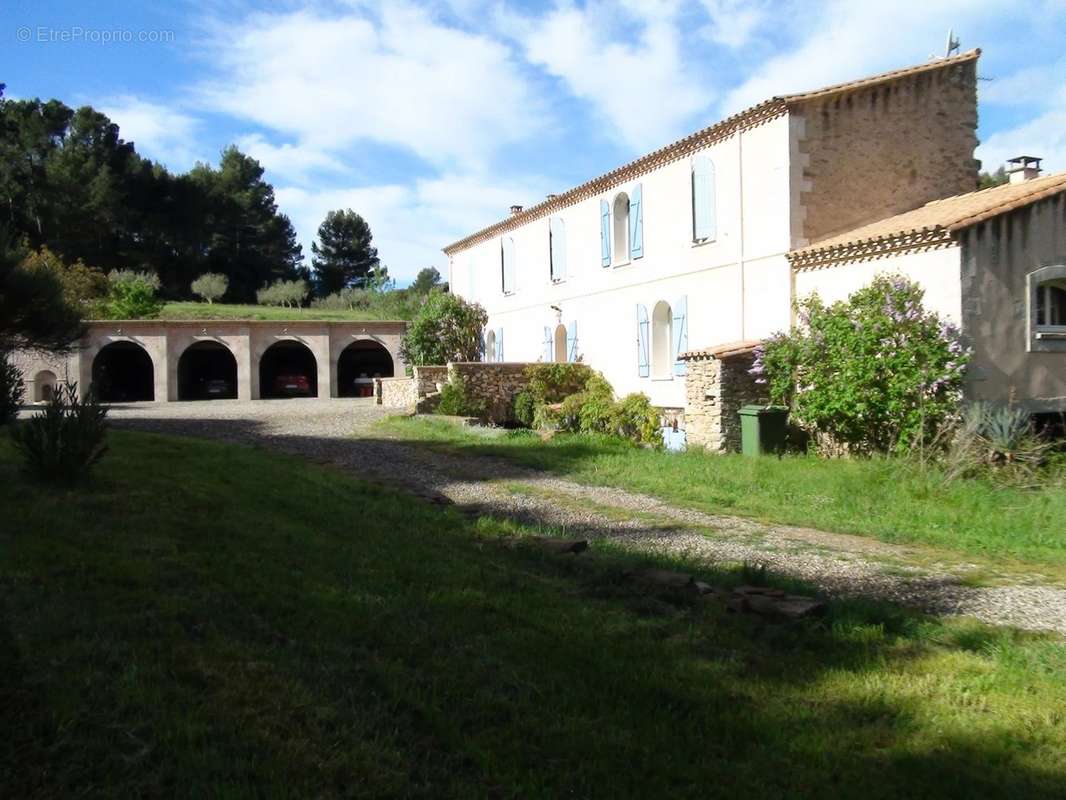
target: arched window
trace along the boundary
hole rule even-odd
[[[515,290],[515,248],[513,238],[509,237],[504,237],[501,242],[501,280],[502,290],[504,294],[512,294]]]
[[[1055,281],[1049,281],[1039,284],[1037,288],[1036,307],[1036,324],[1038,328],[1047,328],[1066,327],[1066,279]]]
[[[654,307],[652,316],[651,347],[651,377],[655,379],[669,379],[672,375],[673,360],[671,356],[672,340],[672,323],[673,315],[670,305],[664,301],[659,301]]]
[[[630,198],[625,192],[620,192],[614,199],[612,209],[612,228],[613,234],[612,238],[613,264],[618,265],[630,262]]]
[[[716,221],[715,174],[714,165],[709,156],[700,155],[693,158],[691,178],[692,202],[693,242],[715,241],[717,235]]]
[[[567,346],[567,331],[564,325],[560,324],[556,326],[554,333],[554,341],[553,360],[560,363],[568,361]]]
[[[496,355],[496,335],[495,331],[491,329],[487,331],[485,339],[485,362],[494,362],[497,360]]]
[[[37,402],[49,402],[52,398],[57,382],[57,377],[51,370],[44,370],[37,373],[34,379],[34,400]]]

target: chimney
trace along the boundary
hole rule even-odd
[[[510,215],[514,216],[522,212],[524,206],[520,205],[514,205],[510,206]]]
[[[546,200],[549,201],[553,200],[558,196],[554,193],[550,193],[546,195]]]
[[[1030,156],[1019,156],[1007,160],[1007,173],[1011,184],[1021,183],[1038,177],[1041,171],[1040,163],[1042,159]]]

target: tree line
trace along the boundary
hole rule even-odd
[[[106,273],[116,269],[133,269],[158,275],[162,295],[172,298],[189,297],[191,283],[204,273],[224,274],[228,283],[227,300],[253,302],[258,289],[281,280],[310,280],[314,277],[301,262],[303,254],[290,219],[278,210],[273,187],[263,179],[264,170],[257,161],[232,146],[223,151],[218,166],[199,163],[185,174],[176,174],[137,153],[133,143],[123,140],[118,126],[105,115],[89,106],[73,109],[58,100],[16,100],[4,98],[0,84],[0,223],[8,239],[36,250],[46,247],[68,263],[80,261]],[[378,269],[375,250],[366,269],[371,272]],[[327,273],[333,263],[328,252],[321,260]],[[329,292],[340,288],[331,274]],[[369,245],[369,227],[364,237]]]

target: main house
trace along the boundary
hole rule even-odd
[[[1034,411],[1066,410],[1066,174],[1040,178],[1037,159],[1020,159],[1008,185],[978,192],[976,67],[979,49],[928,63],[814,91],[773,98],[527,209],[514,205],[508,217],[446,247],[452,290],[487,309],[486,359],[504,361],[585,361],[603,372],[619,393],[644,391],[658,407],[685,406],[686,351],[754,341],[791,325],[793,300],[814,290],[830,300],[845,296],[880,272],[906,273],[923,283],[929,305],[961,326],[976,350],[968,391],[971,397],[1027,402]]]

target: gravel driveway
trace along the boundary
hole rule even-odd
[[[576,536],[610,540],[631,549],[677,553],[709,564],[747,561],[766,565],[770,571],[804,580],[832,596],[864,596],[912,605],[933,613],[970,615],[988,622],[1066,633],[1066,588],[1035,584],[976,587],[963,584],[969,564],[929,564],[916,550],[867,539],[678,508],[651,497],[619,489],[581,485],[494,459],[442,454],[411,443],[383,437],[372,425],[388,413],[367,400],[302,400],[194,402],[126,405],[113,408],[110,417],[116,426],[262,444],[317,461],[339,465],[360,476],[400,486],[424,497],[445,497],[464,510],[514,518],[525,523],[558,527]]]

